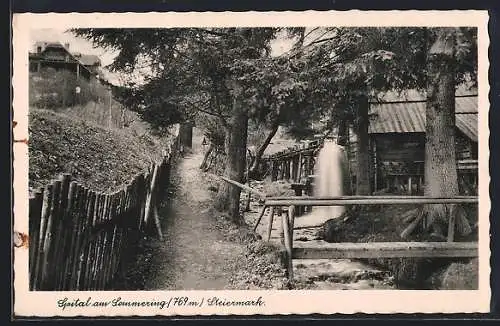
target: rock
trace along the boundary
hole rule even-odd
[[[468,262],[456,262],[449,265],[444,271],[439,278],[441,282],[439,289],[448,290],[478,290],[478,259],[473,259]]]
[[[337,219],[331,219],[325,222],[323,226],[322,230],[319,231],[318,237],[321,237],[324,241],[332,243],[333,242],[342,242],[343,236],[342,229],[343,223],[343,219],[339,218],[335,218]]]

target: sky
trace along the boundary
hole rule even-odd
[[[35,51],[34,47],[34,43],[38,41],[60,42],[61,44],[69,43],[70,52],[78,52],[82,54],[91,54],[96,55],[100,58],[103,67],[112,63],[117,53],[100,47],[94,47],[91,42],[79,37],[77,37],[68,31],[61,29],[34,29],[30,31],[30,42],[32,46],[31,51]],[[279,55],[290,50],[292,43],[279,38],[271,44],[272,50],[272,55]],[[123,79],[120,75],[104,70],[105,75],[104,77],[111,83],[117,85],[122,84]],[[323,32],[316,30],[311,32],[306,40],[305,44],[307,44],[307,39],[311,40],[324,37]],[[306,29],[306,35],[310,30],[311,29]]]

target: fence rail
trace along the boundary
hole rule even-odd
[[[445,204],[478,203],[478,197],[438,198],[416,196],[412,198],[401,198],[385,196],[383,199],[325,199],[267,200],[263,207],[288,206],[287,213],[282,216],[281,240],[284,247],[288,278],[293,279],[293,259],[308,259],[325,258],[329,259],[348,258],[354,259],[367,258],[392,258],[425,257],[429,258],[458,257],[478,257],[478,247],[476,242],[462,243],[453,243],[453,232],[448,235],[448,242],[438,242],[383,242],[361,243],[328,243],[324,241],[309,242],[305,243],[298,242],[294,243],[293,237],[296,207],[300,205],[325,206],[348,205],[398,204]],[[272,209],[268,229],[268,240],[270,237],[270,231],[272,227],[274,210]],[[449,228],[454,229],[454,221],[450,221]]]
[[[156,227],[159,236],[162,237],[157,211],[157,203],[164,196],[170,177],[170,170],[176,143],[175,141],[161,161],[151,165],[147,172],[138,174],[132,181],[122,188],[112,193],[103,193],[94,191],[72,180],[70,174],[64,174],[57,180],[36,191],[29,202],[29,227],[30,247],[29,256],[30,290],[39,291],[104,290],[120,270],[130,237],[132,232],[144,232]]]
[[[323,241],[294,242],[293,237],[294,227],[297,208],[304,206],[334,206],[357,205],[386,205],[409,204],[478,204],[480,199],[476,196],[458,196],[450,198],[443,198],[424,196],[356,196],[314,197],[310,196],[270,197],[263,194],[264,203],[254,228],[255,232],[267,208],[270,210],[267,232],[267,241],[271,240],[271,234],[274,220],[275,210],[281,210],[284,206],[287,212],[281,215],[281,230],[280,234],[281,242],[284,247],[284,257],[286,261],[288,279],[293,279],[293,259],[333,259],[348,258],[352,259],[371,258],[406,258],[425,257],[429,258],[458,257],[478,257],[478,242],[453,242],[453,231],[448,236],[448,242],[382,242],[360,243],[330,243]],[[225,181],[248,191],[254,190],[228,178],[221,178]],[[450,220],[449,233],[454,229],[454,221]]]

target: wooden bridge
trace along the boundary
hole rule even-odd
[[[419,204],[451,204],[478,203],[478,197],[470,196],[459,196],[451,198],[443,198],[416,196],[342,196],[338,197],[282,197],[266,198],[261,216],[268,206],[271,210],[271,215],[269,221],[267,238],[269,242],[273,221],[275,207],[287,207],[286,213],[282,215],[282,243],[285,249],[288,273],[289,278],[293,279],[293,259],[337,259],[348,258],[352,259],[371,258],[416,258],[473,257],[478,256],[478,246],[476,242],[453,242],[455,225],[454,221],[450,221],[448,233],[448,242],[381,242],[359,243],[330,243],[323,241],[309,241],[305,242],[293,241],[294,224],[297,207],[304,206],[376,205]]]
[[[284,248],[289,279],[293,279],[293,259],[345,259],[388,258],[431,258],[478,257],[478,242],[454,242],[455,220],[451,220],[449,225],[447,242],[381,242],[359,243],[329,243],[325,241],[294,241],[293,236],[296,213],[300,207],[309,206],[335,206],[358,205],[386,205],[417,204],[478,204],[478,196],[458,196],[450,198],[427,197],[421,196],[348,196],[326,197],[301,196],[281,197],[271,197],[248,186],[223,177],[218,178],[259,196],[264,202],[261,212],[254,228],[256,230],[266,210],[270,208],[270,216],[267,228],[267,241],[271,240],[271,234],[276,208],[282,211],[280,238]],[[319,224],[311,227],[319,227]]]

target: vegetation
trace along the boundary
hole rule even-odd
[[[55,109],[64,108],[77,105],[84,105],[90,102],[109,101],[109,95],[104,87],[95,82],[91,82],[83,78],[77,79],[76,73],[66,70],[57,70],[53,68],[44,68],[38,73],[31,73],[29,83],[30,93],[30,105],[44,109]],[[76,87],[80,87],[80,93],[76,92]]]
[[[145,138],[138,138],[119,130],[109,130],[82,120],[48,110],[32,109],[30,113],[29,131],[30,135],[29,158],[29,177],[30,187],[35,188],[42,187],[62,173],[71,173],[74,180],[94,190],[103,191],[115,190],[130,180],[133,176],[146,170],[151,163],[159,159],[164,148],[161,143]]]
[[[250,176],[255,176],[259,160],[279,126],[284,126],[291,134],[302,137],[312,134],[311,122],[323,121],[323,131],[345,130],[348,125],[353,126],[358,139],[356,194],[371,194],[369,178],[368,131],[369,120],[368,99],[385,90],[427,89],[428,101],[428,132],[426,180],[434,180],[425,191],[430,195],[453,196],[458,183],[455,171],[455,157],[451,155],[442,156],[443,147],[436,144],[448,144],[446,152],[453,151],[454,142],[448,138],[453,129],[453,96],[456,85],[468,79],[474,82],[477,71],[475,46],[477,30],[470,28],[336,28],[301,28],[207,28],[169,29],[78,29],[73,32],[92,41],[97,45],[121,50],[110,68],[118,71],[129,72],[146,67],[149,73],[144,82],[122,91],[122,99],[130,105],[145,119],[160,128],[176,122],[209,119],[208,125],[220,125],[223,130],[206,131],[213,142],[219,144],[223,141],[225,157],[225,176],[240,182],[244,182],[249,120],[268,126],[268,133],[256,150]],[[216,207],[227,211],[235,223],[240,223],[239,206],[240,189],[224,183],[220,186]],[[432,205],[415,218],[428,217],[426,226],[441,234],[435,221],[444,220],[451,207]],[[270,43],[278,38],[287,39],[294,44],[291,50],[277,56],[270,56]],[[459,214],[460,230],[465,234],[468,230],[466,222]],[[429,168],[436,161],[440,169]],[[315,33],[319,36],[307,41]]]

